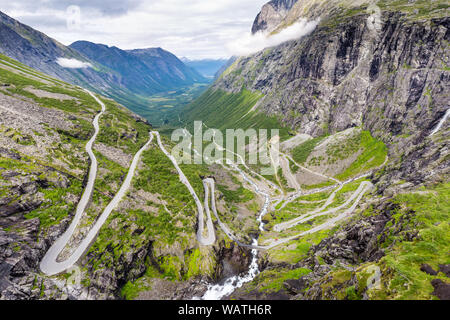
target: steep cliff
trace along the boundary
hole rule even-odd
[[[252,27],[252,33],[261,32],[259,31],[271,32],[277,27],[286,16],[289,11],[298,0],[273,0],[263,6],[260,13],[257,16]]]

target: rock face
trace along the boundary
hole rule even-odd
[[[263,6],[260,13],[257,16],[252,27],[252,33],[254,34],[258,32],[272,32],[282,21],[286,16],[289,11],[294,5],[298,0],[273,0]]]
[[[25,215],[41,206],[44,199],[37,189],[48,188],[48,181],[39,179],[35,176],[21,174],[21,179],[29,181],[11,188],[7,198],[0,198],[0,299],[39,299],[45,297],[63,298],[68,297],[52,280],[43,278],[36,273],[39,268],[39,263],[45,252],[53,241],[65,231],[71,218],[69,217],[51,229],[42,242],[37,240],[43,236],[40,232],[40,222],[39,218],[27,219]],[[3,174],[3,179],[19,179],[14,174]],[[50,172],[45,172],[40,175],[50,174]]]
[[[443,66],[447,57],[450,19],[446,18],[430,21],[410,22],[403,19],[401,15],[385,12],[382,17],[383,25],[380,30],[370,30],[368,26],[369,15],[362,14],[351,18],[335,26],[320,25],[313,34],[300,40],[287,43],[249,57],[241,58],[233,68],[240,72],[229,72],[214,86],[232,92],[239,92],[243,82],[248,89],[262,91],[266,96],[259,108],[267,114],[280,116],[286,125],[300,132],[318,136],[328,132],[335,133],[354,126],[362,126],[388,139],[392,136],[415,133],[416,129],[430,133],[445,113],[447,108],[445,94],[448,90],[448,73]],[[425,107],[430,105],[432,99],[433,108],[429,110]],[[405,122],[411,124],[406,128],[401,125]]]
[[[433,294],[437,296],[440,300],[450,300],[450,284],[444,282],[444,281],[437,279],[436,279],[432,281],[432,284],[435,290],[434,290]]]
[[[247,271],[250,264],[252,258],[250,250],[246,250],[238,246],[232,242],[228,248],[223,243],[218,247],[218,251],[216,254],[218,261],[217,267],[215,271],[215,276],[218,281],[222,280]]]

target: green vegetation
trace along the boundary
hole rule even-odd
[[[337,300],[350,299],[359,300],[359,295],[353,286],[348,286],[352,279],[353,275],[352,271],[344,269],[340,269],[335,271],[330,272],[325,278],[324,284],[321,285],[322,293],[324,294],[323,299],[325,299],[328,297],[336,297]]]
[[[449,2],[445,0],[436,0],[432,1],[426,0],[417,0],[413,2],[406,0],[380,0],[377,4],[382,10],[395,11],[400,11],[406,14],[408,18],[413,20],[426,19],[445,17],[448,13],[450,6]]]
[[[180,260],[177,256],[164,256],[159,259],[159,265],[164,274],[166,279],[172,281],[180,279],[181,275],[181,271],[183,266],[181,261]]]
[[[450,6],[447,0],[435,0],[431,1],[427,0],[417,0],[413,1],[405,0],[381,0],[376,2],[376,4],[382,11],[401,12],[404,16],[404,17],[410,21],[425,20],[430,20],[436,18],[442,18],[448,16],[448,10]],[[348,6],[348,2],[339,6],[341,9],[321,22],[322,25],[333,29],[342,24],[347,20],[359,15],[367,15],[373,13],[368,10],[369,7],[367,3],[360,6]]]
[[[161,278],[171,281],[182,281],[204,274],[212,275],[215,261],[209,250],[194,247],[197,216],[195,203],[186,187],[181,183],[173,165],[154,143],[142,156],[142,162],[132,183],[132,189],[110,217],[89,250],[86,273],[83,283],[90,283],[91,272],[104,268],[115,268],[120,264],[116,271],[120,272],[124,265],[124,261],[138,265],[144,264],[146,268],[145,274],[136,280],[136,274],[130,275],[130,279],[122,289],[122,296],[128,299],[135,298],[139,292],[150,289],[152,278]],[[85,143],[93,134],[92,118],[100,111],[100,106],[90,95],[76,87],[43,76],[24,66],[17,66],[20,70],[15,72],[0,68],[0,89],[3,93],[20,99],[31,100],[42,107],[62,110],[65,114],[60,115],[70,127],[55,129],[52,123],[43,123],[28,135],[8,127],[1,127],[0,132],[3,136],[29,148],[20,148],[21,152],[16,151],[20,160],[0,158],[0,167],[4,170],[11,170],[21,178],[36,183],[29,186],[35,188],[43,202],[34,210],[26,214],[27,219],[39,219],[41,228],[39,238],[48,231],[50,227],[59,224],[73,213],[83,189],[82,185],[89,165],[85,151]],[[112,147],[132,156],[148,141],[151,127],[112,100],[101,98],[106,106],[106,112],[100,118],[100,130],[96,143]],[[94,149],[98,162],[99,170],[91,203],[81,223],[86,226],[94,221],[120,186],[128,170]],[[201,199],[204,195],[202,177],[210,175],[207,166],[189,165],[180,165]],[[67,95],[62,99],[42,98],[30,92],[33,88],[47,92]],[[2,198],[8,195],[12,186],[9,180],[0,175],[0,194]],[[38,138],[44,136],[51,137],[42,153],[42,157],[35,157]],[[231,196],[238,196],[240,200],[253,199],[253,194],[243,188],[237,193],[230,192]],[[180,256],[168,254],[168,247],[182,252]],[[11,250],[20,250],[22,244],[18,242],[11,245]],[[20,195],[7,204],[14,204],[23,200]],[[140,256],[139,248],[148,249],[148,255]],[[28,149],[32,150],[33,156],[21,153]],[[163,137],[164,142],[170,151],[170,143]],[[134,254],[133,261],[128,261],[130,252]],[[9,230],[17,230],[14,225]],[[157,256],[150,258],[157,251]]]
[[[81,194],[82,188],[82,182],[74,177],[68,177],[68,187],[64,187],[58,186],[57,182],[60,174],[56,172],[51,172],[46,168],[38,163],[32,162],[24,155],[21,160],[17,160],[0,157],[0,167],[6,170],[11,170],[26,176],[30,177],[31,182],[36,182],[38,186],[38,191],[43,194],[44,200],[40,207],[26,214],[26,219],[40,218],[40,228],[44,230],[51,226],[59,223],[70,214],[71,211],[75,209],[76,203],[68,200],[72,196]],[[9,195],[9,187],[7,183],[0,187],[0,196],[4,196]],[[16,198],[11,200],[11,204],[20,201],[20,195]]]
[[[310,273],[311,270],[304,268],[296,268],[298,269],[286,270],[267,270],[258,275],[252,283],[248,291],[255,289],[261,292],[265,292],[267,293],[280,291],[283,287],[283,283],[287,280],[293,279],[297,279]]]
[[[432,294],[434,289],[430,282],[435,279],[440,279],[448,283],[448,279],[442,272],[434,276],[428,274],[420,270],[423,264],[427,264],[437,271],[440,265],[450,264],[450,227],[448,223],[450,219],[450,183],[444,183],[429,187],[423,187],[416,191],[397,195],[391,202],[396,205],[392,220],[385,226],[385,230],[379,237],[379,246],[385,250],[385,255],[377,262],[369,262],[355,267],[355,271],[338,269],[327,276],[322,287],[323,292],[341,299],[360,300],[365,292],[370,299],[395,300],[421,300],[438,299]],[[368,291],[367,285],[368,281],[375,274],[375,270],[379,270],[381,277],[380,282]],[[377,214],[372,208],[363,213],[364,216]],[[356,283],[351,279],[356,279]]]
[[[178,248],[189,248],[193,237],[195,237],[195,224],[197,220],[196,206],[187,188],[181,183],[173,165],[154,142],[142,155],[143,166],[133,180],[133,190],[125,201],[136,201],[129,198],[139,190],[147,194],[146,209],[123,209],[114,211],[109,218],[89,252],[93,258],[90,262],[96,269],[118,262],[126,254],[140,248],[147,246],[151,243],[156,253],[161,248],[173,247]],[[148,289],[152,278],[163,278],[170,281],[189,279],[198,275],[210,272],[213,262],[209,258],[208,253],[193,248],[192,252],[186,249],[184,257],[172,255],[161,255],[156,257],[153,262],[145,261],[147,272],[143,277],[136,280],[129,281],[122,290],[122,295],[128,299],[132,299],[141,291]],[[182,169],[201,199],[204,192],[201,177],[209,174],[205,167],[196,165],[183,165]]]
[[[101,190],[102,192],[106,192],[113,193],[117,192],[120,187],[120,182],[123,180],[127,173],[127,170],[115,162],[110,160],[100,153],[94,150],[94,154],[97,159],[99,168],[108,171],[104,173],[99,172],[95,183],[97,189]]]
[[[121,296],[127,300],[133,300],[137,298],[141,292],[151,290],[152,286],[151,285],[151,280],[154,278],[160,278],[161,276],[158,270],[155,269],[152,265],[148,265],[145,274],[137,280],[127,282],[121,290]]]
[[[143,153],[142,160],[146,166],[145,170],[140,171],[135,180],[135,188],[143,190],[150,193],[164,195],[168,200],[169,206],[175,205],[174,210],[182,208],[188,203],[193,205],[193,199],[184,184],[179,181],[179,177],[172,163],[159,148],[155,143],[155,147],[151,147]],[[203,184],[200,175],[207,176],[208,172],[206,167],[202,165],[179,165],[197,193],[200,198],[204,196]]]
[[[281,210],[268,214],[265,218],[268,222],[266,228],[269,228],[274,225],[296,218],[313,210],[322,206],[322,203],[303,203],[297,200],[286,205],[286,207]]]
[[[328,180],[321,183],[310,185],[308,185],[302,184],[302,189],[308,190],[319,189],[326,187],[332,186],[336,184],[336,182],[332,180]]]
[[[187,269],[188,270],[184,277],[184,279],[190,279],[194,277],[202,274],[202,268],[201,270],[202,263],[203,258],[204,260],[204,256],[199,248],[192,251],[194,252],[187,253],[185,258]]]
[[[231,190],[226,186],[221,184],[217,184],[217,188],[223,195],[227,203],[244,203],[253,200],[255,197],[254,193],[244,187],[240,181],[233,176],[231,176],[234,183],[238,185],[238,188],[235,190]]]
[[[278,247],[271,249],[269,253],[271,261],[278,262],[285,262],[291,264],[295,264],[306,258],[311,247],[320,243],[324,239],[330,236],[333,232],[330,230],[326,230],[318,232],[302,237],[298,240],[293,241],[283,246]]]
[[[146,98],[142,98],[142,106],[130,105],[130,108],[151,122],[154,126],[159,127],[160,131],[168,126],[172,125],[176,127],[180,125],[178,115],[183,110],[206,90],[209,84],[205,83],[197,83],[189,87],[184,87],[168,92],[160,93]]]
[[[37,78],[39,81],[46,82],[50,82],[57,85],[63,85],[63,86],[67,85],[67,84],[57,79],[51,77],[38,71],[31,68],[9,57],[2,54],[0,54],[0,63],[7,65],[5,66],[11,67],[17,71]]]
[[[11,139],[18,144],[26,146],[29,145],[36,145],[36,142],[33,137],[29,135],[25,135],[16,130],[12,128],[5,128],[2,124],[0,127],[0,134],[2,134],[6,137]]]
[[[307,141],[298,146],[292,150],[292,156],[296,163],[302,164],[306,162],[309,156],[315,148],[318,145],[325,139],[324,135],[323,137],[318,137]]]
[[[358,131],[357,133],[353,133],[350,137],[346,138],[345,141],[340,141],[336,143],[333,143],[327,146],[326,155],[327,153],[327,164],[334,164],[340,160],[344,160],[355,154],[360,151],[361,147],[361,142],[363,138],[362,133]]]
[[[333,202],[328,208],[334,208],[339,206],[345,203],[350,196],[352,194],[357,190],[363,181],[371,181],[367,179],[359,179],[344,185],[341,190],[340,190],[336,193],[335,198]]]
[[[4,69],[0,69],[0,82],[8,84],[13,84],[13,86],[8,86],[4,92],[8,93],[11,95],[18,95],[29,98],[44,107],[57,109],[75,114],[81,114],[84,112],[93,113],[92,107],[94,110],[99,111],[100,107],[90,95],[81,90],[73,90],[57,85],[44,83],[33,79],[25,75],[20,74]],[[32,88],[30,87],[52,93],[64,94],[74,98],[63,100],[43,97],[39,97],[25,89]]]
[[[202,249],[196,249],[192,250],[187,250],[184,259],[184,261],[176,256],[165,256],[160,258],[156,267],[148,257],[145,262],[146,270],[143,276],[133,281],[128,281],[121,290],[121,296],[129,301],[137,298],[141,292],[152,290],[152,281],[155,279],[163,279],[169,281],[177,281],[188,280],[200,275],[213,272],[213,264],[211,264],[210,257],[207,256],[207,251],[203,251]]]
[[[361,134],[359,141],[359,145],[362,152],[358,157],[345,171],[335,177],[340,180],[345,180],[351,177],[353,177],[366,172],[371,169],[381,166],[385,161],[387,157],[387,147],[383,142],[376,139],[371,136],[370,132],[364,130]]]
[[[38,190],[44,194],[44,203],[37,209],[32,211],[26,215],[27,219],[39,218],[40,222],[40,227],[45,230],[54,225],[58,224],[72,212],[73,212],[76,206],[76,202],[67,201],[69,195],[80,195],[82,191],[82,182],[76,179],[70,179],[70,187],[66,188],[57,187],[57,186],[53,184],[48,188],[41,188]]]
[[[148,141],[150,126],[141,121],[137,121],[132,117],[130,115],[129,111],[122,107],[112,100],[102,99],[102,100],[106,107],[106,111],[100,119],[100,125],[101,129],[97,138],[97,142],[106,144],[106,145],[122,149],[125,153],[134,154]]]
[[[209,89],[201,96],[190,105],[188,107],[181,117],[185,124],[192,129],[194,121],[203,121],[208,127],[216,129],[223,130],[225,138],[225,129],[242,129],[246,130],[250,128],[256,129],[280,129],[280,138],[285,139],[289,138],[288,129],[283,127],[277,118],[266,115],[256,110],[252,111],[252,109],[258,101],[262,98],[262,94],[244,89],[238,93],[230,93],[220,90]]]

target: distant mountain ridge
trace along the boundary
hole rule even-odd
[[[186,58],[181,58],[184,64],[196,70],[201,74],[206,77],[210,78],[214,78],[215,77],[217,72],[222,69],[224,65],[226,65],[229,60],[227,59],[207,59],[193,60]]]
[[[265,31],[272,32],[286,16],[290,10],[299,0],[272,0],[264,5],[255,20],[252,29],[252,33],[254,34],[260,31]]]

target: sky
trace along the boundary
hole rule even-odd
[[[229,58],[233,53],[231,44],[249,34],[254,20],[261,8],[269,0],[0,0],[0,10],[23,23],[28,25],[42,32],[66,45],[78,40],[85,40],[110,46],[116,46],[122,49],[131,49],[155,47],[161,47],[179,56],[194,59],[217,58]]]

